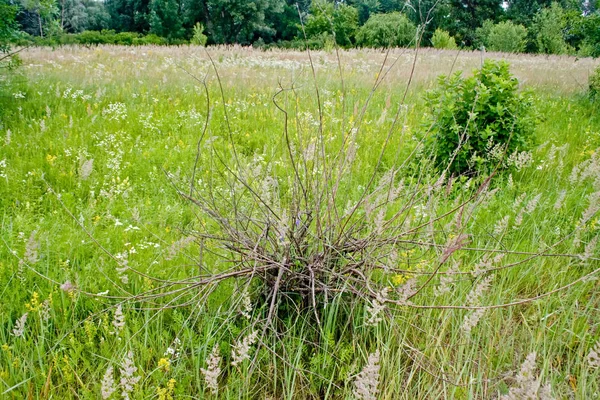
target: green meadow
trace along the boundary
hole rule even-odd
[[[600,393],[600,107],[586,96],[587,80],[599,61],[585,58],[423,50],[312,52],[263,51],[240,47],[97,47],[29,48],[20,54],[24,65],[1,76],[0,91],[0,399],[355,399],[595,399]],[[439,75],[479,68],[484,59],[506,59],[523,92],[531,96],[536,121],[529,151],[514,155],[510,166],[493,174],[461,176],[440,173],[426,144],[428,111],[422,94],[435,87]],[[331,275],[310,269],[310,281],[284,279],[336,248]],[[288,264],[290,248],[304,226],[307,232],[305,253]],[[281,255],[281,281],[268,264]],[[378,240],[399,231],[393,242]],[[371,267],[355,260],[377,260]]]

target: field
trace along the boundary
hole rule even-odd
[[[97,47],[31,48],[20,54],[24,65],[0,81],[0,398],[64,399],[133,398],[340,399],[361,397],[356,382],[371,377],[381,399],[469,399],[524,398],[589,399],[600,397],[600,219],[600,109],[585,96],[588,76],[600,62],[591,59],[424,50],[316,52],[263,52],[249,48],[139,47]],[[440,175],[432,165],[423,145],[425,107],[422,93],[435,86],[437,75],[480,68],[483,58],[507,60],[522,90],[531,94],[536,112],[534,147],[511,167],[488,178]],[[382,268],[354,267],[346,274],[318,277],[321,289],[309,288],[296,298],[292,282],[278,293],[280,279],[270,275],[267,256],[287,260],[297,234],[282,234],[306,226],[310,260],[351,245],[358,255],[335,254],[341,272],[353,260],[380,260]],[[384,240],[387,223],[400,214],[393,246]],[[389,185],[383,214],[375,203]],[[250,264],[255,269],[250,277],[240,272]],[[386,305],[387,292],[394,292],[395,303]],[[382,291],[370,290],[368,281],[378,284]]]

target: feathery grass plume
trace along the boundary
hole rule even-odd
[[[582,261],[586,261],[593,257],[595,253],[598,246],[598,241],[599,237],[597,234],[595,237],[591,239],[587,245],[586,245],[583,253],[579,256]]]
[[[79,176],[81,180],[87,180],[91,174],[93,170],[93,165],[94,159],[88,159],[81,164],[79,168]]]
[[[370,326],[374,326],[379,323],[382,319],[381,313],[385,308],[385,304],[389,289],[388,287],[384,287],[382,290],[377,293],[376,298],[371,301],[371,305],[367,305],[366,309],[369,315],[369,317],[366,324]]]
[[[567,191],[566,190],[562,190],[559,194],[559,195],[554,205],[554,209],[557,210],[559,210],[563,206]]]
[[[231,366],[237,366],[245,360],[250,358],[250,354],[251,348],[257,339],[258,331],[254,330],[254,331],[240,341],[234,344],[232,351],[232,359]]]
[[[591,368],[600,368],[600,340],[598,340],[587,356],[587,360],[588,364]]]
[[[472,312],[466,315],[463,320],[463,324],[461,325],[461,329],[466,335],[470,335],[473,328],[477,326],[478,322],[485,313],[485,309],[477,309]]]
[[[245,290],[242,294],[241,308],[240,312],[245,319],[250,320],[253,309],[253,308],[250,296],[247,290]]]
[[[218,345],[215,345],[212,350],[207,360],[206,359],[207,368],[201,368],[201,372],[204,376],[206,386],[214,395],[218,394],[218,378],[221,372],[220,364],[222,359],[219,353]]]
[[[119,306],[118,304],[114,313],[112,324],[113,325],[115,329],[115,333],[118,334],[122,331],[125,326],[125,316],[122,310],[122,306],[120,303]]]
[[[101,391],[102,399],[105,400],[109,398],[116,390],[114,379],[113,368],[112,366],[109,366],[106,371],[103,377],[101,385]]]
[[[28,264],[35,264],[39,260],[38,253],[40,245],[38,241],[36,240],[35,236],[37,233],[37,231],[32,231],[25,247],[25,252],[23,258]]]
[[[509,217],[510,216],[506,215],[495,224],[494,231],[495,236],[499,236],[503,234],[507,228],[509,223]]]
[[[533,352],[528,355],[523,363],[519,372],[515,377],[515,385],[509,389],[509,393],[500,397],[500,400],[554,400],[551,394],[551,389],[550,385],[543,385],[540,378],[536,374],[537,370],[536,363],[536,352]]]
[[[369,355],[367,363],[360,373],[357,376],[354,382],[354,388],[353,393],[356,398],[360,400],[377,400],[377,395],[379,392],[378,388],[380,375],[379,373],[380,369],[379,360],[380,362],[380,353],[378,349],[377,351]]]
[[[12,331],[12,335],[15,337],[22,337],[24,334],[25,326],[27,319],[28,315],[27,311],[17,320]]]
[[[133,358],[133,352],[129,351],[124,358],[120,368],[120,373],[121,377],[120,379],[121,395],[124,400],[130,400],[130,395],[133,391],[134,387],[139,381],[142,378],[139,376],[135,376],[136,371],[137,373],[137,368],[134,363]]]
[[[194,242],[195,238],[192,236],[187,236],[176,241],[170,246],[168,254],[165,258],[167,260],[171,260],[175,258],[180,252],[190,244]]]

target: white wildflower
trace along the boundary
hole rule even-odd
[[[379,349],[376,352],[369,355],[367,364],[357,376],[354,382],[354,388],[353,393],[359,400],[376,400],[379,392],[378,387],[380,375],[379,373],[380,367],[379,365],[380,357]]]

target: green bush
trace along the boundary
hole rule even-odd
[[[549,54],[564,54],[574,52],[566,42],[564,33],[567,23],[566,16],[563,8],[557,3],[552,3],[551,7],[542,9],[535,15],[533,24],[531,28],[534,34],[535,42],[538,52]]]
[[[522,25],[518,25],[514,24],[510,21],[505,21],[491,26],[487,37],[482,40],[488,50],[511,53],[521,53],[525,51],[527,44],[527,29]]]
[[[472,77],[464,79],[460,71],[450,77],[439,76],[438,88],[426,93],[425,100],[430,113],[427,126],[430,135],[428,142],[433,148],[436,158],[436,164],[442,168],[448,168],[451,173],[464,174],[490,171],[496,166],[503,155],[527,149],[533,129],[532,102],[530,96],[518,92],[518,81],[510,74],[508,62],[486,60],[481,69],[475,71]]]
[[[446,31],[442,30],[438,28],[434,33],[431,40],[432,46],[437,49],[448,49],[452,50],[457,49],[457,45],[454,38]]]
[[[589,81],[589,91],[590,97],[594,100],[600,100],[600,67],[599,65],[591,75],[590,74]]]
[[[307,18],[305,26],[305,30],[306,34],[309,39],[322,38],[332,34],[335,35],[335,43],[343,47],[351,47],[354,41],[358,25],[358,13],[356,9],[342,3],[336,6],[330,2],[322,1],[313,1],[310,9],[310,13]]]
[[[415,25],[403,14],[398,12],[394,12],[386,14],[376,14],[371,16],[365,24],[359,29],[356,39],[358,45],[362,47],[382,48],[389,47],[406,47],[414,43],[417,29]]]
[[[205,46],[207,42],[208,38],[204,33],[204,27],[200,22],[196,23],[193,29],[193,36],[191,40],[191,43],[196,45]]]

